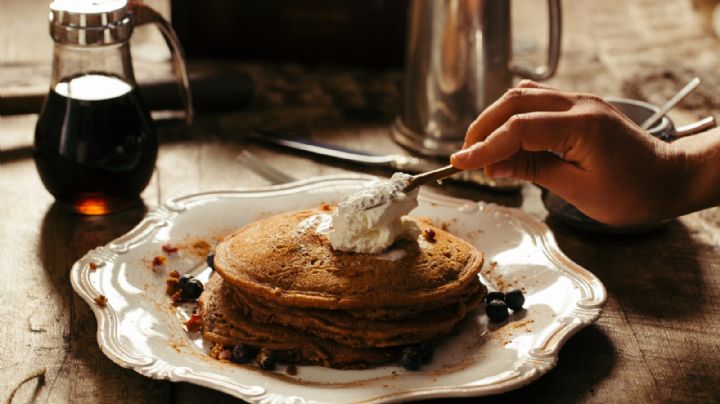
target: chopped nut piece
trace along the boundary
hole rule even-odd
[[[166,294],[169,296],[173,296],[178,290],[179,289],[178,284],[179,282],[177,278],[169,277],[168,277],[166,281]]]
[[[219,354],[223,351],[225,350],[223,344],[219,343],[215,343],[215,344],[211,349],[208,355],[214,359],[218,359]]]
[[[174,293],[172,294],[171,299],[173,303],[173,304],[177,304],[183,302],[182,295],[182,291],[183,290],[179,289]]]
[[[167,260],[167,257],[163,256],[155,256],[153,260],[153,266],[159,266],[164,265]]]
[[[218,357],[217,359],[221,361],[230,362],[232,356],[232,352],[228,349],[226,349],[219,353]]]
[[[188,332],[197,332],[200,330],[202,323],[201,325],[201,320],[200,316],[196,313],[192,313],[190,317],[184,324]],[[229,360],[229,355],[228,358]]]
[[[94,262],[90,262],[88,265],[90,270],[94,270],[93,271],[97,269],[98,267],[98,265]]]
[[[433,243],[436,241],[435,236],[435,232],[434,230],[430,228],[427,228],[423,230],[423,237],[429,242]]]
[[[322,203],[321,205],[321,209],[324,211],[330,211],[331,209],[330,210],[330,205],[327,203]]]
[[[170,245],[171,244],[165,244],[162,246],[162,250],[168,253],[174,253],[178,251],[178,247]]]
[[[166,293],[169,297],[175,295],[178,290],[181,289],[180,284],[180,275],[177,271],[173,271],[168,274],[166,281]],[[175,300],[172,301],[175,302]]]
[[[102,307],[105,307],[107,304],[108,299],[103,295],[98,295],[94,300],[96,303],[97,304]]]

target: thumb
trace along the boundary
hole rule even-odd
[[[558,91],[555,88],[545,85],[529,79],[523,79],[518,83],[517,88],[535,88],[542,89]]]
[[[561,195],[568,195],[582,183],[585,171],[550,152],[530,152],[522,151],[515,154],[510,158],[491,165],[485,168],[486,174],[495,178],[512,177],[529,181],[554,191]]]

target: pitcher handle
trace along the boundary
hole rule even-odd
[[[184,53],[177,36],[171,25],[158,12],[146,5],[136,1],[129,1],[128,8],[133,15],[134,21],[134,25],[137,26],[153,23],[157,26],[169,46],[171,53],[178,83],[181,88],[180,96],[186,111],[186,119],[187,123],[191,123],[193,118],[193,108],[190,88]]]
[[[548,52],[547,59],[547,64],[533,69],[517,65],[513,65],[509,68],[513,73],[527,79],[539,81],[547,79],[553,76],[557,68],[560,55],[562,21],[560,0],[548,0],[549,30]]]

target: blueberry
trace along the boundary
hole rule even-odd
[[[192,277],[192,278],[188,279],[182,288],[182,297],[187,300],[194,300],[198,298],[202,293],[204,289],[202,282],[196,278]]]
[[[215,269],[214,264],[215,253],[211,253],[207,256],[206,260],[208,268],[209,267],[213,270]]]
[[[272,351],[264,349],[261,349],[257,355],[255,360],[256,360],[257,365],[261,368],[265,370],[273,370],[275,367],[278,361],[277,355]]]
[[[505,321],[509,316],[508,308],[505,302],[498,300],[493,300],[487,304],[486,308],[486,312],[491,322],[499,323]]]
[[[192,275],[184,274],[186,275],[182,275],[178,280],[178,285],[177,283],[178,288],[184,288],[188,281],[194,277]]]
[[[494,292],[490,292],[486,295],[485,300],[486,304],[489,304],[492,300],[496,300],[505,301],[505,295],[503,292],[495,291]]]
[[[508,307],[514,311],[522,310],[525,299],[523,294],[521,290],[517,289],[507,292],[505,295],[505,301]]]
[[[236,363],[247,363],[251,361],[257,354],[257,350],[253,347],[244,344],[240,344],[233,347],[232,353],[231,360]]]
[[[419,370],[422,362],[422,354],[419,347],[415,346],[408,346],[403,349],[402,356],[402,365],[406,370],[415,371]]]
[[[429,342],[424,342],[419,345],[420,355],[421,353],[421,359],[422,363],[428,363],[432,358],[434,353],[434,349],[433,345]]]

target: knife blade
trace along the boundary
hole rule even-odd
[[[297,151],[314,156],[324,157],[371,167],[385,168],[410,173],[420,173],[440,168],[448,164],[431,160],[398,154],[390,154],[380,155],[317,142],[307,139],[291,138],[278,133],[258,130],[245,132],[245,137],[265,143]],[[466,170],[453,175],[450,179],[474,184],[500,191],[518,191],[521,187],[524,181],[508,178],[495,179],[485,176],[482,170]]]

